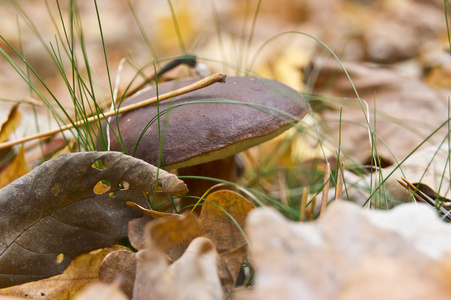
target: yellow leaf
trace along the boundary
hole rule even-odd
[[[18,110],[18,104],[15,104],[11,109],[8,116],[5,121],[4,120],[2,124],[0,124],[0,143],[6,141],[9,136],[14,132],[19,125],[22,119],[22,117],[19,111]]]
[[[0,188],[2,188],[10,183],[16,179],[24,175],[29,172],[29,170],[26,165],[23,147],[22,147],[20,151],[12,161],[1,171],[0,176]]]
[[[19,297],[29,299],[69,299],[75,295],[89,283],[97,279],[100,265],[104,258],[107,254],[114,251],[126,249],[124,246],[115,246],[110,248],[95,250],[91,252],[77,256],[63,273],[46,279],[27,283],[2,289],[0,289],[0,295]]]

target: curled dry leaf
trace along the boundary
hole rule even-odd
[[[135,253],[128,250],[119,250],[121,251],[116,251],[109,254],[105,257],[100,267],[99,272],[99,279],[101,282],[108,283],[118,282],[120,289],[124,292],[127,297],[131,299],[133,295],[133,288],[135,279],[136,271],[136,262]]]
[[[178,218],[182,216],[174,213],[166,213],[153,210],[145,208],[133,202],[127,202],[127,206],[135,207],[139,209],[143,212],[143,217],[135,219],[130,221],[128,225],[128,236],[131,244],[135,249],[140,250],[145,248],[145,235],[144,231],[145,225],[149,222],[160,218],[169,217]]]
[[[415,186],[421,183],[420,190],[429,194],[429,190],[435,195],[429,195],[434,198],[437,196],[445,198],[451,199],[451,193],[449,150],[446,146],[432,146],[411,155],[389,179],[389,183],[392,187],[391,189],[399,188],[401,190],[396,194],[401,194],[402,187],[395,184],[395,180],[405,177],[409,181]],[[400,197],[399,200],[405,202],[410,201],[411,195],[406,191],[403,197]],[[392,172],[397,166],[392,166],[385,169],[385,173]]]
[[[438,219],[435,211],[426,205],[418,204],[405,204],[388,211],[375,211],[363,209],[356,205],[345,201],[341,201],[332,204],[318,221],[311,223],[297,223],[286,220],[277,212],[268,208],[254,210],[249,214],[246,227],[251,247],[251,259],[258,275],[255,282],[254,290],[248,293],[239,293],[232,299],[361,299],[364,294],[366,299],[449,299],[451,292],[449,288],[449,277],[451,250],[451,227]]]
[[[0,190],[0,264],[0,287],[5,287],[52,276],[61,273],[75,256],[95,249],[112,246],[121,239],[127,237],[127,225],[130,220],[142,216],[142,212],[127,206],[124,202],[132,200],[146,206],[145,192],[151,192],[158,185],[163,192],[179,195],[186,193],[186,186],[176,176],[163,171],[140,160],[115,152],[88,152],[84,153],[63,154],[47,162]],[[94,188],[103,181],[109,183],[109,191],[97,194]]]

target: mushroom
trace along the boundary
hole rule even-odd
[[[129,154],[167,170],[178,169],[178,175],[190,175],[210,177],[236,182],[235,154],[274,138],[292,126],[291,123],[303,117],[307,111],[307,103],[299,93],[285,85],[273,80],[247,77],[228,77],[225,83],[218,83],[172,99],[161,103],[148,106],[121,115],[118,119],[122,140]],[[201,197],[213,184],[210,180],[184,179],[190,191],[189,195]],[[193,83],[196,79],[189,78],[158,84],[158,94],[162,94]],[[125,104],[133,104],[156,96],[157,90],[155,87],[141,91],[125,101]],[[111,135],[111,150],[121,150],[121,146],[114,135]],[[159,120],[152,123],[140,138],[140,136],[148,124],[160,111]],[[181,203],[181,207],[194,202],[193,198],[184,198]],[[111,124],[113,130],[117,130],[117,124],[114,119]]]

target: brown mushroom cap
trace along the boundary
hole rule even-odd
[[[160,117],[160,136],[158,132],[158,122],[152,123],[141,139],[134,155],[152,164],[157,165],[160,148],[159,135],[162,140],[162,155],[165,169],[175,169],[191,166],[224,158],[230,156],[271,139],[292,126],[286,122],[296,122],[296,120],[270,109],[275,109],[285,112],[298,118],[302,118],[307,113],[307,104],[304,98],[296,91],[276,81],[246,77],[228,77],[225,83],[217,83],[210,86],[160,103],[158,108],[160,113],[169,107],[174,108]],[[129,154],[133,155],[134,148],[143,130],[150,120],[157,115],[157,103],[126,113],[119,117],[119,122],[121,135]],[[158,85],[158,91],[160,95],[187,85],[194,83],[197,79],[183,79],[169,82]],[[152,88],[135,95],[126,101],[125,105],[136,103],[156,96],[156,88]],[[111,150],[121,150],[115,136],[111,134]],[[226,103],[224,99],[260,105],[256,108],[248,105]],[[207,99],[212,102],[206,103],[195,103],[174,107],[174,105]],[[117,131],[115,119],[111,121],[113,129]]]

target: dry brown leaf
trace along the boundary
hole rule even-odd
[[[348,25],[348,30],[353,30],[353,47],[359,47],[363,60],[379,63],[394,63],[411,58],[426,48],[424,44],[434,39],[439,39],[442,34],[445,34],[446,30],[445,22],[439,18],[443,12],[443,7],[438,7],[430,1],[398,0],[396,1],[379,1],[363,2],[341,1],[341,10],[337,12],[340,18],[345,19]]]
[[[199,223],[195,214],[186,214],[183,218],[173,217],[162,218],[151,222],[152,226],[147,230],[145,236],[150,236],[146,240],[146,246],[149,247],[148,243],[156,244],[155,245],[158,249],[166,254],[170,261],[175,261],[183,254],[190,243],[193,239],[201,235],[201,228]]]
[[[194,214],[189,214],[182,216],[175,214],[169,214],[148,210],[144,210],[149,217],[132,220],[129,225],[129,234],[132,245],[137,245],[141,250],[143,245],[142,240],[147,236],[143,231],[144,229],[140,226],[146,225],[147,220],[152,220],[153,227],[151,227],[150,235],[161,251],[166,252],[170,260],[173,261],[180,257],[188,245],[195,237],[202,236],[206,237],[213,241],[219,253],[227,252],[235,249],[245,244],[245,239],[243,236],[245,219],[249,211],[255,207],[252,203],[237,193],[229,190],[219,190],[208,195],[203,205],[199,219],[196,218]],[[176,251],[168,251],[168,249],[179,249]],[[129,203],[135,207],[137,205]]]
[[[323,128],[338,144],[339,134],[341,138],[342,153],[348,153],[362,164],[368,163],[372,155],[367,123],[364,112],[370,120],[369,124],[378,136],[376,140],[377,154],[390,163],[395,163],[393,154],[399,162],[410,153],[414,147],[424,141],[428,136],[448,119],[448,110],[446,99],[440,97],[438,93],[429,87],[421,80],[403,77],[392,70],[365,66],[357,63],[345,62],[344,65],[352,80],[363,102],[363,108],[358,101],[350,83],[344,72],[336,61],[328,60],[316,60],[314,64],[320,72],[314,88],[315,92],[327,95],[345,97],[337,103],[332,103],[337,110],[323,112]],[[440,143],[443,137],[447,135],[446,128],[442,128],[439,132],[429,139],[427,145]],[[340,123],[339,106],[343,109]],[[366,104],[369,108],[369,116],[367,111]]]
[[[5,287],[52,276],[61,273],[77,255],[96,249],[111,246],[127,236],[127,224],[131,219],[143,216],[141,211],[126,206],[125,202],[132,200],[146,206],[146,192],[150,192],[158,185],[161,191],[176,194],[186,193],[186,186],[176,176],[158,169],[138,159],[115,152],[89,152],[85,153],[63,154],[43,164],[29,173],[0,190],[0,212],[2,221],[0,225],[0,263],[0,287]],[[94,193],[94,186],[101,181],[108,181],[111,188],[108,192],[101,194]],[[106,168],[98,169],[95,164],[101,163]]]
[[[210,286],[209,281],[219,282],[225,295],[230,294],[241,266],[247,254],[247,246],[242,232],[238,229],[237,225],[243,228],[246,215],[254,206],[238,193],[226,190],[220,190],[209,195],[202,207],[201,216],[198,220],[194,213],[176,217],[171,215],[161,218],[161,213],[147,211],[148,214],[158,218],[149,222],[143,230],[138,227],[144,224],[144,218],[130,222],[129,231],[136,230],[141,234],[135,235],[130,232],[134,239],[146,239],[146,243],[134,241],[135,244],[146,245],[145,249],[139,251],[136,256],[128,253],[124,259],[133,265],[135,258],[138,263],[138,270],[135,278],[135,298],[152,291],[161,297],[176,287],[171,288],[173,278],[165,273],[169,263],[173,262],[174,266],[169,267],[178,269],[180,264],[192,264],[197,268],[203,268],[195,262],[200,255],[190,253],[189,246],[198,249],[204,249],[207,253],[214,250],[215,256],[215,263],[214,272],[208,271],[209,275],[207,280],[201,276],[190,275],[185,279],[180,275],[177,280],[179,283],[177,289],[183,289],[187,287],[182,280],[192,280]],[[102,266],[102,272],[111,273],[110,280],[119,275],[120,264],[115,262],[110,266]],[[193,242],[199,237],[204,237],[210,242]],[[126,277],[131,277],[131,273],[127,273]],[[195,246],[199,243],[205,246]],[[232,217],[237,223],[233,222]]]
[[[99,268],[105,256],[109,253],[113,253],[125,249],[125,247],[117,245],[111,248],[101,249],[97,250],[77,256],[62,274],[45,279],[3,289],[0,289],[0,295],[6,295],[18,297],[22,299],[66,299],[71,298],[75,295],[87,285],[92,282],[98,279]]]
[[[121,251],[116,251],[109,254],[105,257],[100,267],[99,272],[99,279],[101,282],[108,283],[118,282],[120,288],[128,298],[132,299],[136,272],[136,260],[135,253],[128,250],[119,250]]]
[[[225,295],[230,295],[237,279],[237,277],[242,266],[244,261],[248,255],[248,245],[244,244],[239,247],[220,254],[218,258],[218,273],[221,284]]]
[[[212,241],[219,255],[217,259],[219,268],[218,273],[221,281],[224,294],[228,295],[231,291],[236,279],[241,266],[247,254],[247,247],[243,232],[239,230],[244,228],[245,219],[250,210],[254,208],[253,204],[237,193],[229,190],[222,190],[211,193],[207,196],[202,208],[199,219],[194,218],[190,218],[191,225],[164,227],[164,219],[161,219],[152,226],[149,235],[152,239],[152,243],[161,249],[167,248],[172,244],[172,249],[177,249],[177,251],[165,251],[170,259],[174,260],[184,252],[190,240],[185,238],[184,228],[189,228],[200,229],[198,236],[206,237]],[[173,236],[178,232],[175,230],[168,230],[172,228],[178,228],[183,231],[179,234],[183,243],[176,243],[178,239]],[[180,219],[167,220],[168,224],[177,223],[181,223]],[[190,234],[191,241],[195,236]],[[195,230],[187,230],[190,232],[195,232]]]
[[[212,240],[216,247],[218,253],[226,252],[241,246],[246,243],[245,239],[243,235],[244,231],[245,219],[247,215],[255,206],[239,194],[235,192],[227,190],[220,190],[208,195],[203,205],[199,219],[202,227],[202,235]]]
[[[435,211],[426,205],[416,204],[405,204],[388,211],[375,211],[363,209],[356,205],[345,201],[341,201],[332,204],[326,212],[318,221],[311,223],[299,223],[289,221],[272,209],[267,208],[254,210],[249,214],[246,227],[251,246],[251,259],[258,275],[255,282],[254,290],[246,293],[239,293],[232,299],[358,299],[346,297],[366,295],[364,299],[424,299],[424,295],[430,295],[434,299],[448,299],[451,295],[448,281],[449,267],[438,267],[449,263],[451,252],[450,227],[438,219]],[[406,298],[402,295],[413,297]]]
[[[128,236],[131,244],[135,249],[140,250],[145,248],[145,238],[144,229],[146,224],[151,221],[159,218],[166,217],[173,217],[175,218],[182,217],[178,214],[171,213],[167,213],[151,210],[152,209],[147,209],[133,202],[127,202],[127,206],[135,207],[139,209],[143,212],[143,217],[135,219],[130,221],[128,225]]]

